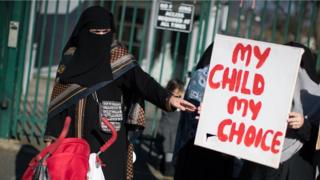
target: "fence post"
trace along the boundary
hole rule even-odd
[[[15,94],[15,90],[16,82],[18,78],[17,69],[16,65],[18,64],[19,57],[22,50],[21,46],[24,38],[23,33],[26,29],[23,25],[24,12],[28,4],[24,1],[13,1],[15,2],[10,2],[12,6],[12,10],[9,16],[9,22],[12,21],[19,22],[18,31],[18,38],[16,47],[10,47],[6,44],[5,50],[7,54],[7,58],[3,60],[7,62],[5,67],[4,81],[0,83],[4,83],[4,87],[3,87],[1,103],[7,106],[5,108],[1,108],[0,119],[0,138],[8,138],[10,135],[10,131],[11,125],[13,121],[13,117]],[[9,24],[6,24],[5,28],[9,28]],[[8,39],[8,36],[4,37]]]

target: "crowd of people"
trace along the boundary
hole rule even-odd
[[[319,154],[316,150],[320,112],[318,80],[315,68],[315,58],[310,49],[300,44],[291,42],[286,45],[305,49],[300,67],[290,114],[288,116],[288,126],[279,168],[275,169],[194,145],[194,141],[198,120],[198,113],[197,109],[202,101],[209,67],[213,42],[206,50],[197,64],[184,94],[184,84],[178,80],[172,80],[168,82],[167,88],[163,88],[151,77],[141,69],[133,57],[123,45],[114,39],[115,29],[112,14],[102,7],[95,6],[87,9],[83,12],[71,36],[64,49],[52,94],[45,134],[45,141],[49,146],[58,136],[63,126],[65,117],[70,115],[73,121],[68,136],[83,138],[88,142],[92,151],[96,152],[99,148],[111,135],[110,130],[101,123],[101,117],[107,117],[118,133],[118,139],[106,152],[99,155],[103,162],[108,165],[102,168],[106,179],[111,180],[133,179],[133,147],[128,138],[128,132],[144,129],[144,100],[149,101],[163,110],[158,133],[164,137],[163,152],[163,170],[178,180],[226,180],[230,179],[251,180],[311,180],[317,178],[320,159]]]

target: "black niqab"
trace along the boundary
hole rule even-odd
[[[205,51],[201,57],[196,67],[196,70],[199,69],[203,68],[210,64],[211,57],[213,48],[213,43],[211,43]]]
[[[112,40],[112,35],[113,23],[112,14],[110,13],[104,8],[98,6],[94,6],[87,9],[83,12],[67,44],[64,49],[64,52],[70,48],[68,47],[76,47],[76,51],[70,60],[65,60],[63,57],[61,64],[65,65],[65,70],[60,74],[58,74],[59,80],[62,83],[75,83],[87,87],[94,85],[101,82],[106,81],[112,80],[112,73],[110,63],[110,52]],[[99,35],[89,32],[89,29],[111,29],[111,32],[104,35]],[[63,55],[64,58],[67,55]]]

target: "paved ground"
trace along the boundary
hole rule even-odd
[[[29,145],[21,145],[20,142],[11,140],[0,140],[0,179],[3,180],[11,180],[20,179],[25,167],[27,166],[27,162],[38,152],[36,149]]]
[[[31,145],[21,143],[21,141],[11,140],[6,140],[0,139],[0,180],[13,180],[17,179],[17,180],[21,179],[21,177],[30,160],[39,152],[40,146],[36,148]],[[137,160],[134,165],[135,165],[135,180],[172,180],[172,177],[164,177],[157,169],[159,163],[157,157],[154,153],[149,154],[148,146],[144,145],[141,148],[141,145],[136,145]]]

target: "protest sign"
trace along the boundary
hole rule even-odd
[[[211,60],[203,102],[197,131],[196,135],[195,144],[207,148],[276,168],[278,167],[287,126],[287,121],[291,106],[294,90],[303,49],[270,43],[263,42],[221,35],[216,35]]]

